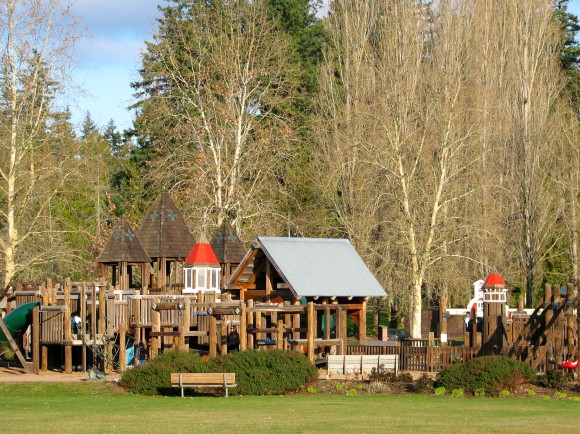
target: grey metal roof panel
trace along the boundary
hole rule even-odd
[[[387,295],[375,277],[370,271],[349,241],[344,239],[258,237],[258,241],[262,246],[265,253],[279,272],[286,280],[299,297],[307,296],[368,297],[383,297]]]

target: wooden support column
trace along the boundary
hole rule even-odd
[[[80,328],[80,336],[82,340],[81,356],[82,360],[82,372],[87,372],[87,349],[86,344],[87,316],[87,297],[86,292],[87,290],[85,281],[80,285],[79,306],[79,314],[81,319]]]
[[[277,335],[277,339],[276,348],[279,349],[284,349],[284,324],[283,320],[279,319],[278,322],[277,329],[278,327]]]
[[[367,322],[366,318],[367,306],[367,302],[366,300],[362,302],[361,307],[359,313],[359,342],[362,346],[366,343],[367,334],[366,336],[367,328]]]
[[[188,351],[189,347],[188,343],[189,343],[186,339],[185,334],[189,332],[191,327],[191,298],[184,298],[184,308],[182,314],[182,328],[180,331],[180,349],[183,351]]]
[[[251,299],[247,301],[248,312],[247,310],[247,328],[254,328],[254,316],[253,312],[249,311],[254,307],[254,301],[255,300]],[[247,335],[247,347],[251,349],[255,348],[254,347],[254,334],[250,333],[248,334]]]
[[[347,324],[348,318],[348,312],[345,308],[340,311],[340,325],[341,333],[340,331],[342,342],[342,351],[341,355],[346,355],[347,353],[346,349],[348,336],[348,328]]]
[[[240,318],[240,325],[239,329],[240,343],[240,351],[247,351],[247,340],[248,336],[247,331],[247,322],[246,307],[246,303],[241,302],[240,309],[241,307]]]
[[[65,374],[72,374],[72,345],[71,316],[70,305],[71,285],[72,287],[70,278],[66,278],[64,284],[64,304],[65,308],[63,322],[64,331],[64,335],[65,367]]]
[[[152,315],[152,332],[161,332],[161,313],[157,310],[153,310]],[[157,357],[160,347],[160,338],[156,336],[151,338],[151,350],[150,359]],[[159,302],[157,299],[156,301],[158,304]]]
[[[208,333],[209,343],[209,357],[211,358],[216,357],[217,353],[217,328],[216,319],[214,315],[209,315],[209,329]]]
[[[32,317],[32,373],[39,375],[40,344],[40,309],[37,305],[33,310]]]
[[[266,297],[266,301],[270,302],[270,294],[272,293],[273,287],[273,276],[271,263],[268,260],[266,263],[266,272],[265,285]]]
[[[220,328],[220,340],[219,338],[220,344],[220,354],[224,355],[228,353],[227,341],[228,339],[227,326],[227,322],[225,319],[225,315],[221,315]]]
[[[132,318],[127,318],[130,323],[130,327],[134,328],[135,331],[134,336],[134,354],[137,355],[137,350],[138,344],[142,342],[141,330],[140,309],[141,299],[136,297],[140,297],[140,292],[136,289],[133,294],[135,298],[132,299],[132,312],[133,310]],[[134,356],[134,362],[133,362],[135,366],[138,366],[138,357]]]
[[[40,364],[40,368],[43,372],[48,370],[48,345],[41,345]],[[42,299],[41,306],[48,306],[50,299],[50,293],[51,289],[48,288],[52,286],[52,282],[47,278],[46,285],[46,291]]]
[[[310,301],[307,305],[307,356],[309,360],[313,363],[315,362],[314,355],[314,341],[316,333],[316,326],[314,304]]]
[[[106,307],[106,291],[104,286],[100,286],[98,296],[99,305],[98,314],[98,334],[105,335],[106,333],[105,315]]]
[[[574,292],[574,288],[572,284],[568,282],[567,286],[566,307],[566,327],[567,349],[567,353],[566,357],[570,360],[574,360],[575,348],[576,342],[576,338],[574,332],[574,324],[573,301],[575,296]]]
[[[119,326],[119,347],[120,345],[119,354],[119,360],[120,370],[123,371],[126,369],[126,324],[122,322]]]
[[[331,325],[330,316],[330,306],[326,305],[324,309],[324,324],[325,328],[324,333],[324,339],[330,339],[331,335],[331,329],[330,331]]]
[[[300,328],[300,314],[293,314],[292,317],[292,329],[296,330]],[[294,331],[293,334],[292,338],[295,339],[300,339],[300,333],[299,331]],[[300,305],[300,300],[296,300],[293,305]]]

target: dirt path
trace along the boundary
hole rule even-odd
[[[71,374],[64,374],[63,372],[53,371],[42,372],[38,375],[30,374],[25,373],[24,369],[20,367],[12,367],[8,368],[4,367],[0,367],[0,383],[17,382],[73,382],[88,381],[89,376],[88,373],[79,372],[75,372]],[[111,379],[116,376],[114,374]]]

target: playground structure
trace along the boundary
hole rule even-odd
[[[34,284],[19,285],[8,301],[13,313],[25,307],[30,314],[32,329],[31,338],[32,372],[62,367],[66,373],[72,373],[74,364],[78,370],[87,371],[88,354],[100,359],[102,369],[111,370],[115,363],[120,370],[127,368],[127,351],[139,342],[148,342],[150,358],[166,350],[176,348],[206,353],[211,357],[229,352],[228,337],[237,330],[240,352],[250,348],[265,350],[269,348],[294,349],[307,354],[313,362],[323,357],[324,353],[345,354],[347,316],[361,318],[366,304],[313,304],[255,303],[251,299],[246,302],[232,300],[228,295],[217,296],[210,293],[191,295],[145,295],[134,290],[120,293],[99,282],[73,282],[67,280],[62,284],[54,284],[50,281]],[[71,321],[71,312],[77,312],[81,320],[78,328]],[[80,348],[79,354],[72,355],[75,348]],[[336,324],[331,336],[331,321]]]
[[[137,364],[135,350],[140,343],[146,344],[150,359],[166,350],[178,348],[214,356],[236,350],[281,348],[302,351],[313,363],[325,363],[325,355],[397,355],[400,370],[438,371],[451,364],[488,354],[502,354],[529,364],[539,372],[561,367],[576,372],[579,355],[579,288],[572,283],[563,288],[546,286],[543,301],[529,314],[519,302],[517,311],[508,315],[507,287],[500,275],[492,274],[474,286],[474,297],[469,307],[461,346],[449,345],[447,333],[448,312],[445,299],[440,299],[438,330],[430,330],[426,339],[400,339],[395,342],[367,341],[367,304],[370,297],[385,297],[386,293],[347,240],[258,237],[246,251],[229,223],[223,223],[211,243],[195,243],[180,213],[167,193],[163,193],[147,212],[139,231],[135,232],[127,220],[121,219],[98,259],[100,279],[91,282],[53,281],[19,283],[0,295],[0,300],[7,297],[7,315],[0,323],[0,353],[12,350],[27,370],[61,369],[68,373],[99,364],[102,370],[124,369],[130,364]],[[358,343],[348,342],[347,329],[350,322],[356,330]],[[30,367],[23,352],[32,356]]]

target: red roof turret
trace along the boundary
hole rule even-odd
[[[185,262],[185,265],[218,265],[219,267],[219,262],[210,244],[208,243],[196,243],[190,252]]]
[[[483,288],[503,288],[507,287],[505,282],[499,274],[491,274],[489,275],[488,275],[483,284]]]

